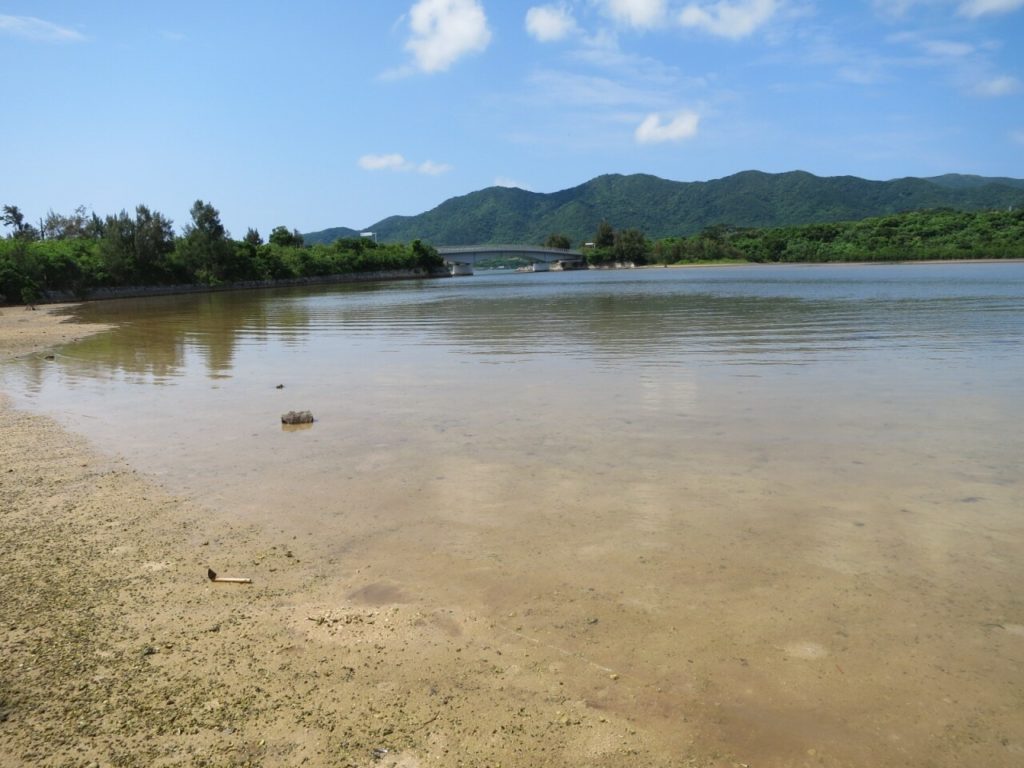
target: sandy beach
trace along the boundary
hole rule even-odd
[[[13,410],[5,399],[0,409],[0,567],[3,652],[0,656],[0,764],[7,766],[321,766],[518,765],[522,766],[733,765],[728,756],[674,758],[629,721],[569,697],[558,678],[573,668],[550,663],[559,653],[526,642],[502,649],[492,644],[493,628],[476,616],[422,611],[390,599],[385,586],[366,588],[368,563],[329,566],[304,560],[301,544],[261,528],[225,523],[136,473],[121,458],[104,456],[48,418]],[[83,336],[89,329],[63,323],[62,307],[0,309],[0,354],[4,359],[27,354],[45,356],[48,347]],[[252,577],[252,585],[211,583],[206,576],[210,565],[222,575]]]

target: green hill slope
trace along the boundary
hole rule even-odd
[[[360,232],[347,227],[334,227],[306,235],[303,235],[304,243],[308,245],[316,243],[330,244],[339,239],[347,239],[360,237]]]
[[[603,175],[573,188],[546,194],[511,188],[493,187],[450,199],[430,211],[414,216],[392,216],[370,226],[381,242],[407,242],[418,238],[436,245],[482,244],[508,242],[541,243],[552,232],[564,233],[576,244],[590,239],[603,219],[617,229],[638,228],[652,238],[691,235],[717,223],[742,227],[775,227],[852,220],[912,210],[947,208],[969,211],[1024,206],[1024,180],[998,179],[951,174],[930,179],[909,178],[877,182],[849,176],[823,178],[799,171],[777,174],[747,171],[708,182],[676,182],[649,175]],[[332,242],[334,229],[304,235],[306,243]]]

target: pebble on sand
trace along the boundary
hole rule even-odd
[[[314,422],[314,417],[310,411],[289,411],[281,416],[281,420],[283,424],[288,424],[292,425],[297,424],[308,424]]]

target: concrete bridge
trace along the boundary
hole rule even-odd
[[[501,244],[495,245],[443,246],[436,248],[453,275],[472,275],[476,262],[500,258],[516,258],[530,261],[533,271],[547,271],[553,263],[570,268],[581,266],[584,262],[584,257],[580,251],[569,249],[559,249],[528,245]]]

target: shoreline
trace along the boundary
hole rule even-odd
[[[373,282],[444,279],[453,277],[447,270],[426,273],[416,270],[396,270],[385,272],[358,273],[277,280],[235,282],[216,285],[127,286],[119,288],[99,288],[84,297],[77,297],[68,291],[50,291],[48,295],[36,302],[36,306],[56,307],[70,307],[87,302],[134,298],[256,290],[319,285],[340,285]],[[693,269],[759,267],[815,267],[848,266],[999,264],[1012,263],[1024,263],[1024,258],[998,259],[981,258],[979,259],[810,262],[762,262],[729,260],[721,262],[658,264],[647,264],[636,266],[593,266],[578,270],[556,270],[561,271],[575,271],[631,269]],[[0,303],[0,310],[21,308],[26,305]]]
[[[306,561],[304,542],[209,510],[164,488],[120,458],[104,455],[48,417],[16,410],[0,392],[0,578],[7,587],[0,595],[0,763],[6,766],[258,765],[263,766],[414,766],[429,764],[605,766],[676,765],[666,744],[613,711],[596,712],[566,690],[550,689],[548,665],[573,661],[463,610],[375,596],[381,577],[368,563]],[[0,309],[0,362],[44,351],[88,332],[60,315],[68,306],[44,310]],[[226,576],[252,577],[251,586],[209,582],[209,566]],[[697,759],[687,765],[722,765]]]
[[[213,293],[322,285],[338,285],[362,283],[438,279],[452,277],[446,270],[425,271],[417,269],[350,273],[271,280],[257,280],[239,281],[214,285],[196,284],[152,285],[112,287],[102,287],[90,290],[86,296],[76,296],[72,291],[60,290],[50,291],[34,304],[39,306],[70,305],[86,302],[131,298]],[[0,304],[0,308],[24,306],[17,304]]]
[[[82,323],[75,320],[69,315],[82,302],[60,302],[42,305],[44,309],[33,309],[20,305],[0,306],[0,364],[12,359],[32,354],[42,354],[60,345],[77,341],[90,335],[108,330],[110,326]]]

